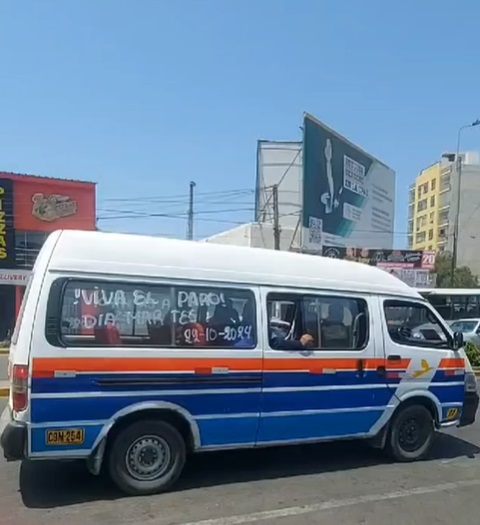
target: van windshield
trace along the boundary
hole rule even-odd
[[[26,304],[31,287],[31,284],[33,280],[33,273],[29,279],[22,301],[19,313],[16,322],[11,342],[14,346],[17,342],[21,325]]]

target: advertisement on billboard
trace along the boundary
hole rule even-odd
[[[96,226],[95,199],[95,185],[91,184],[52,179],[36,180],[32,178],[16,180],[14,185],[15,203],[15,217],[14,222],[16,230],[27,231],[53,231],[59,229],[75,229],[94,230]]]
[[[435,275],[431,272],[435,267],[435,251],[407,250],[385,250],[337,247],[329,247],[323,246],[322,251],[322,256],[332,258],[349,260],[375,266],[393,275],[412,287],[431,287],[435,281]]]
[[[384,268],[422,269],[427,270],[435,269],[435,252],[418,250],[384,250],[360,248],[331,247],[323,246],[321,254],[326,257],[349,260],[363,263]]]
[[[14,213],[13,198],[13,184],[11,180],[7,179],[0,179],[0,268],[12,268],[15,264],[15,236],[13,220]]]
[[[323,246],[370,246],[387,249],[393,247],[395,185],[395,175],[394,171],[342,137],[313,117],[305,113],[303,124],[303,244],[305,250],[320,253]]]

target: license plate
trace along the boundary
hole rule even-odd
[[[85,436],[84,433],[84,429],[77,428],[74,429],[47,430],[46,435],[46,444],[55,446],[56,445],[80,445],[84,443]]]

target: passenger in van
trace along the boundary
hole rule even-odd
[[[322,348],[351,348],[351,339],[349,330],[344,323],[344,308],[342,302],[334,302],[329,305],[328,314],[327,318],[322,321]]]
[[[271,330],[270,333],[270,344],[271,348],[279,350],[303,350],[313,346],[314,342],[313,338],[310,334],[306,333],[301,336],[300,340],[287,339],[281,336],[279,332]]]
[[[241,317],[240,324],[243,329],[242,333],[236,341],[234,346],[238,348],[252,348],[254,344],[253,331],[255,324],[255,310],[252,301],[247,301],[243,308]]]
[[[238,311],[233,307],[233,303],[231,299],[227,299],[225,302],[218,305],[215,308],[214,314],[210,320],[210,323],[217,326],[223,325],[224,326],[233,326],[239,323],[240,320]]]
[[[185,325],[181,325],[176,327],[176,340],[175,342],[176,346],[195,346],[204,347],[206,344],[206,337],[205,328],[202,324],[198,322],[190,323]]]
[[[102,345],[109,346],[119,346],[123,343],[117,326],[113,323],[108,322],[100,326],[94,327],[94,337],[96,342]],[[104,309],[101,311],[99,311],[99,319],[105,319],[106,314],[113,313],[115,312]],[[100,317],[100,313],[105,315],[101,316]]]
[[[150,343],[153,345],[164,346],[168,346],[171,344],[172,336],[172,328],[171,324],[162,323],[161,321],[148,321],[147,324],[147,329]]]
[[[233,303],[231,299],[227,299],[225,302],[216,306],[213,316],[209,319],[208,324],[219,334],[225,333],[225,329],[228,327],[234,327],[238,325],[240,321],[239,312],[233,307]],[[219,337],[215,342],[215,346],[224,346],[226,341]],[[234,341],[230,341],[228,345],[233,345]]]

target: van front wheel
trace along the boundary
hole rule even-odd
[[[412,405],[401,409],[394,417],[390,430],[387,443],[387,450],[397,461],[404,462],[414,461],[424,459],[428,454],[435,435],[434,422],[432,415],[428,409],[421,405]]]
[[[146,420],[136,422],[120,431],[113,442],[108,459],[109,474],[116,485],[124,492],[131,495],[148,495],[166,491],[175,483],[181,474],[186,460],[186,445],[181,435],[176,428],[166,422],[153,420]]]

